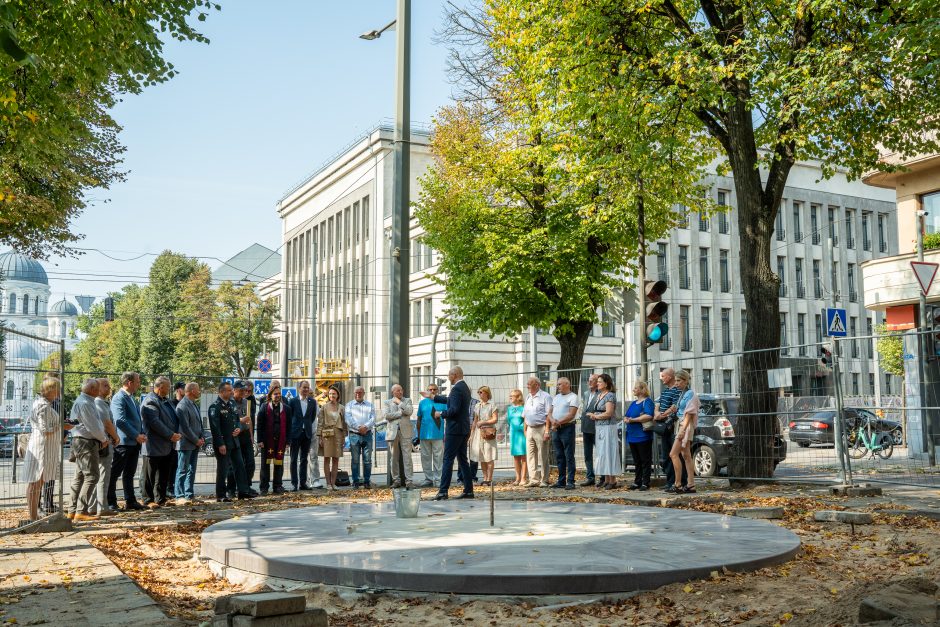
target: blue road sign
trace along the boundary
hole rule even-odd
[[[224,383],[228,383],[234,386],[235,382],[237,381],[237,377],[222,377],[222,382]]]
[[[263,373],[267,373],[271,370],[272,366],[272,362],[268,358],[263,358],[258,361],[257,366],[258,370]]]
[[[282,390],[282,398],[286,401],[292,400],[298,396],[296,388],[292,387],[283,387]]]
[[[847,337],[847,318],[845,309],[831,308],[826,308],[827,328],[827,336],[832,337]]]
[[[255,380],[254,385],[254,394],[257,396],[264,396],[268,394],[270,388],[271,380]]]

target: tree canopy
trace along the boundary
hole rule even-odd
[[[125,176],[119,169],[123,147],[118,138],[119,127],[109,112],[123,94],[136,94],[148,86],[171,79],[177,72],[162,56],[166,39],[207,42],[193,26],[219,5],[209,0],[126,0],[122,2],[101,2],[97,0],[72,0],[68,2],[35,2],[27,0],[10,0],[0,4],[0,242],[39,259],[67,252],[79,237],[70,231],[70,223],[86,206],[85,192],[93,188],[106,189]]]

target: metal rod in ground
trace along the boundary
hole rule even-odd
[[[495,494],[494,481],[492,478],[489,483],[490,491],[490,525],[491,527],[495,526]]]

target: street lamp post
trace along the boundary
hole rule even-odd
[[[395,382],[408,390],[410,340],[409,336],[410,272],[410,46],[411,0],[397,0],[397,19],[381,29],[361,34],[362,39],[373,40],[394,26],[396,31],[397,68],[396,83],[396,108],[394,138],[394,172],[390,277],[388,362],[388,390]]]

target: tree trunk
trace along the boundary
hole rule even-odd
[[[580,368],[582,367],[585,348],[593,326],[593,322],[579,321],[580,322],[560,321],[556,324],[556,329],[568,323],[573,327],[573,331],[562,335],[556,332],[555,336],[560,346],[560,359],[557,367],[559,377],[565,376],[571,381],[573,391],[578,391],[580,379]]]
[[[779,193],[765,193],[757,163],[757,153],[750,110],[739,104],[729,115],[729,153],[737,197],[741,277],[746,307],[747,326],[744,345],[745,351],[740,361],[740,378],[741,414],[735,426],[735,440],[729,461],[728,472],[733,486],[747,485],[747,479],[772,477],[775,466],[773,457],[776,420],[776,395],[768,386],[767,371],[779,365],[779,279],[771,267],[771,241],[782,185]],[[778,188],[768,180],[768,190]],[[784,168],[784,182],[789,168]]]

